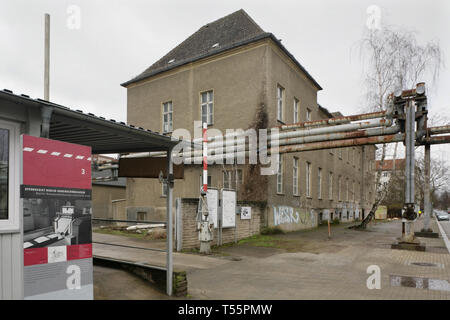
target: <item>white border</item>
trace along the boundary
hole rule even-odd
[[[9,130],[9,181],[8,197],[9,195],[8,204],[8,219],[0,220],[0,233],[11,233],[20,232],[20,212],[19,208],[20,190],[20,168],[21,164],[20,157],[21,146],[20,139],[20,124],[8,121],[0,120],[0,128]]]

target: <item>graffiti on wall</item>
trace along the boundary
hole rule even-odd
[[[314,210],[300,210],[300,212],[294,208],[289,206],[273,206],[274,227],[281,224],[300,224],[304,225],[311,226],[315,225],[316,220]]]

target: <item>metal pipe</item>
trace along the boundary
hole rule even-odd
[[[450,133],[450,125],[443,125],[445,126],[430,127],[428,128],[428,132],[431,136],[431,134],[435,134]]]
[[[301,137],[307,137],[314,136],[318,138],[304,139],[298,139],[299,143],[318,141],[323,141],[332,139],[336,139],[335,137],[341,136],[341,139],[366,136],[363,129],[359,132],[354,130],[378,127],[383,127],[375,132],[380,132],[380,134],[392,134],[398,132],[397,127],[395,129],[387,130],[384,127],[392,125],[392,120],[388,119],[382,119],[378,120],[372,120],[364,122],[317,128],[308,128],[301,130],[290,131],[269,135],[269,141],[273,139],[287,139],[285,140],[280,140],[280,146],[282,141],[297,141],[290,138]],[[215,148],[208,144],[208,156],[218,152],[220,153],[224,153],[225,149],[229,152],[233,152],[239,148],[245,147],[245,138],[244,139],[226,141],[225,146]],[[193,156],[196,157],[202,155],[202,150],[190,150],[183,153],[185,157]],[[331,135],[340,132],[347,132],[347,135]],[[214,146],[220,144],[219,142],[215,142]],[[351,131],[354,131],[354,136],[351,135]],[[292,142],[287,144],[292,144],[296,142]],[[375,133],[370,135],[376,135]]]
[[[45,48],[44,57],[44,100],[49,101],[49,80],[50,74],[49,70],[50,66],[50,15],[46,13],[45,16],[45,37],[44,44]]]
[[[166,269],[167,267],[166,276],[166,287],[167,295],[172,296],[173,265],[173,243],[172,212],[173,183],[173,165],[171,157],[172,157],[172,149],[167,150],[167,187],[168,191],[167,198],[167,214],[166,235],[167,239],[166,246],[167,244]]]
[[[380,111],[378,112],[374,112],[370,113],[339,117],[321,120],[302,122],[291,124],[282,125],[278,127],[281,130],[286,130],[298,128],[310,127],[324,125],[333,125],[351,122],[352,121],[357,121],[370,119],[381,118],[387,115],[387,111]]]
[[[400,126],[396,125],[396,126],[385,128],[377,128],[373,129],[361,130],[347,132],[335,133],[320,135],[309,136],[307,137],[291,138],[279,140],[279,146],[284,145],[299,144],[315,142],[340,140],[352,138],[358,138],[374,136],[387,135],[398,133],[400,130]]]
[[[370,137],[351,139],[331,141],[320,142],[304,144],[292,146],[282,146],[278,148],[270,149],[269,148],[269,152],[287,153],[317,150],[338,148],[355,146],[368,145],[380,144],[398,142],[404,140],[404,134],[398,133],[393,135],[380,136]]]
[[[430,150],[431,148],[429,144],[425,144],[424,165],[424,212],[425,216],[424,225],[424,230],[425,232],[429,230],[429,225],[431,214],[430,190]]]
[[[446,135],[442,136],[433,136],[426,139],[426,143],[431,144],[441,144],[450,143],[450,135]]]

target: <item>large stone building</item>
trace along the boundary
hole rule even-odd
[[[227,129],[269,128],[294,122],[331,118],[332,114],[317,104],[317,94],[322,88],[296,59],[273,34],[265,32],[242,9],[214,22],[205,25],[138,76],[122,84],[127,90],[127,109],[128,123],[169,134],[178,128],[186,128],[194,136],[194,121],[208,121],[208,129],[220,129],[223,133]],[[237,190],[239,200],[255,200],[265,204],[265,211],[262,220],[265,225],[272,226],[278,225],[286,230],[296,230],[316,226],[321,219],[338,218],[346,221],[361,218],[370,207],[374,198],[373,176],[375,153],[375,147],[367,146],[283,154],[277,174],[269,176],[260,176],[258,166],[246,165],[215,165],[209,167],[209,186],[219,188],[232,188]],[[127,210],[129,219],[144,214],[147,219],[164,219],[165,189],[157,180],[127,179]],[[197,198],[200,190],[202,169],[199,165],[185,166],[185,179],[175,181],[174,197]]]

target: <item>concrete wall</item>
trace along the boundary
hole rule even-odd
[[[225,244],[234,242],[236,238],[237,241],[260,233],[260,225],[261,209],[265,205],[255,202],[250,202],[238,201],[237,206],[248,206],[252,207],[251,220],[241,220],[239,215],[236,216],[236,228],[224,228],[222,232],[222,243]],[[182,238],[182,250],[186,250],[195,248],[199,248],[200,244],[198,237],[197,224],[196,219],[198,204],[198,198],[188,199],[184,197],[181,201],[182,232],[181,230]],[[212,245],[217,245],[218,237],[218,229],[215,229]]]
[[[104,218],[113,219],[114,215],[113,204],[112,200],[125,199],[126,195],[125,187],[117,187],[101,185],[92,184],[92,192],[93,218]]]

